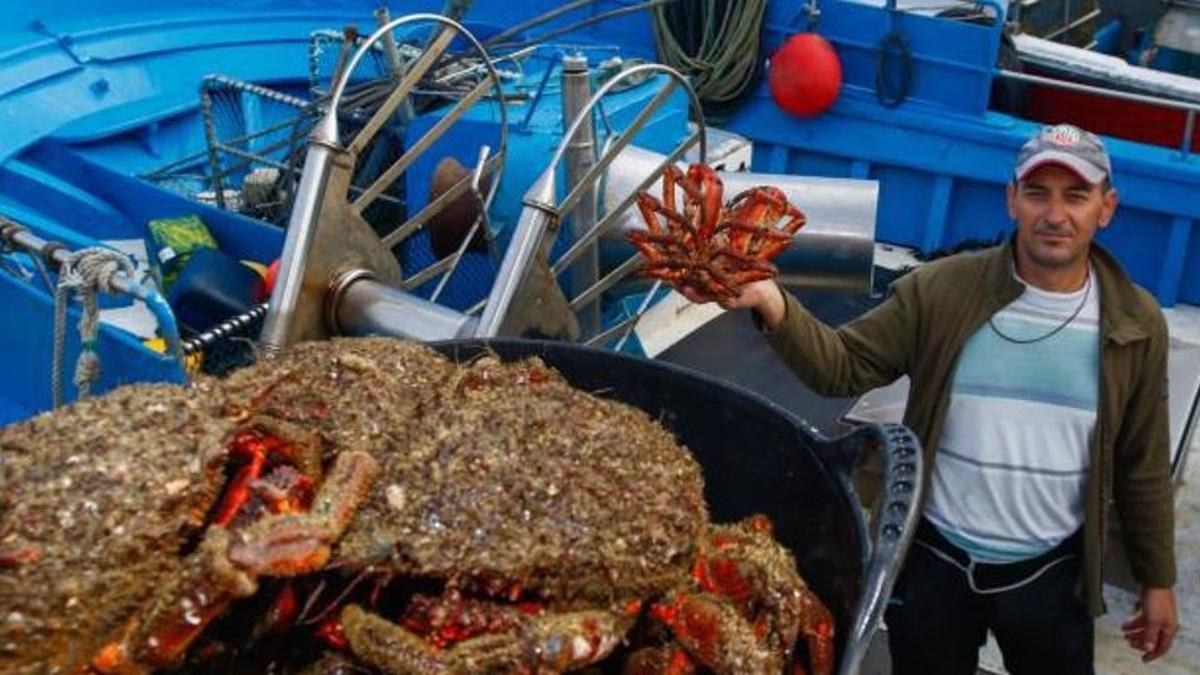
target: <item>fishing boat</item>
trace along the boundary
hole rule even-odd
[[[10,423],[131,381],[185,382],[200,372],[219,374],[293,342],[342,335],[384,334],[429,341],[536,336],[660,359],[705,371],[780,405],[829,435],[856,423],[896,420],[906,395],[903,382],[854,401],[824,400],[788,377],[744,317],[690,304],[667,288],[635,275],[641,259],[624,234],[647,226],[633,206],[637,192],[660,192],[667,165],[703,162],[718,170],[729,194],[758,185],[776,185],[806,213],[807,223],[778,261],[783,278],[826,321],[846,321],[874,304],[896,273],[938,252],[998,240],[1012,230],[1002,199],[1017,149],[1041,124],[1071,121],[1104,134],[1122,197],[1117,220],[1098,237],[1166,309],[1172,331],[1171,425],[1175,479],[1183,479],[1200,389],[1200,205],[1190,197],[1200,185],[1194,130],[1200,83],[1176,64],[1135,56],[1138,66],[1095,49],[1114,40],[1097,30],[1095,44],[1068,45],[1049,39],[1077,31],[1081,17],[1065,17],[1059,34],[1013,15],[1010,4],[1036,16],[1037,3],[936,3],[889,0],[770,0],[717,3],[740,11],[684,19],[663,0],[535,0],[517,5],[489,0],[153,2],[16,2],[0,32],[0,302],[7,318],[0,334],[0,423]],[[781,49],[804,34],[819,36],[836,53],[836,68],[814,75],[836,99],[801,116],[787,110],[768,81]],[[681,53],[700,49],[724,77],[696,74]],[[1200,664],[1200,647],[1181,639],[1179,663]]]

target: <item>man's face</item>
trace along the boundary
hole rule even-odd
[[[1098,230],[1108,225],[1116,208],[1117,195],[1114,189],[1091,184],[1072,171],[1062,166],[1052,164],[1038,168],[1015,185],[1010,184],[1007,191],[1009,215],[1019,224],[1016,242],[1018,261],[1049,271],[1065,269],[1085,264],[1091,242]]]

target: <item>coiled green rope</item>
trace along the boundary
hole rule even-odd
[[[767,0],[678,0],[655,8],[653,23],[660,60],[689,76],[707,116],[719,120],[728,116],[758,83],[762,73],[763,61],[760,42]]]

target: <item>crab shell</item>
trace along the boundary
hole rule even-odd
[[[240,371],[225,381],[203,380],[186,389],[173,385],[130,385],[0,430],[0,673],[75,672],[90,662],[98,649],[119,639],[128,624],[153,606],[158,591],[186,573],[187,557],[200,540],[226,480],[227,443],[241,425],[269,419],[274,430],[317,436],[328,456],[350,447],[377,453],[397,451],[398,433],[433,380],[448,378],[456,366],[425,347],[393,340],[368,339],[306,344],[288,350],[279,358]],[[317,478],[325,466],[300,467]]]
[[[226,399],[226,414],[235,417],[262,417],[292,427],[296,433],[316,434],[329,456],[340,448],[357,448],[377,457],[403,451],[407,430],[423,407],[458,370],[456,365],[430,348],[417,343],[387,338],[341,338],[294,344],[273,359],[263,359],[228,376],[218,384]]]
[[[536,358],[503,365],[487,356],[472,363],[444,385],[418,423],[407,431],[404,451],[381,456],[378,482],[333,553],[337,564],[351,568],[376,567],[394,574],[446,580],[448,585],[492,596],[534,598],[553,608],[594,607],[646,597],[683,582],[694,560],[699,537],[707,524],[701,470],[691,454],[640,409],[578,390]]]
[[[98,647],[117,638],[127,623],[160,588],[183,572],[181,552],[193,545],[224,481],[225,440],[233,426],[218,415],[207,386],[184,388],[171,385],[133,385],[0,429],[0,673],[74,673],[88,663]]]

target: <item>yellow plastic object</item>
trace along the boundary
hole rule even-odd
[[[240,260],[239,262],[255,271],[261,277],[265,279],[267,274],[267,267],[265,264],[251,260]]]
[[[190,376],[194,376],[200,374],[203,361],[203,354],[199,351],[185,356],[184,362],[185,372]],[[161,354],[165,353],[167,349],[166,342],[161,338],[151,338],[143,341],[143,344],[150,349]]]

